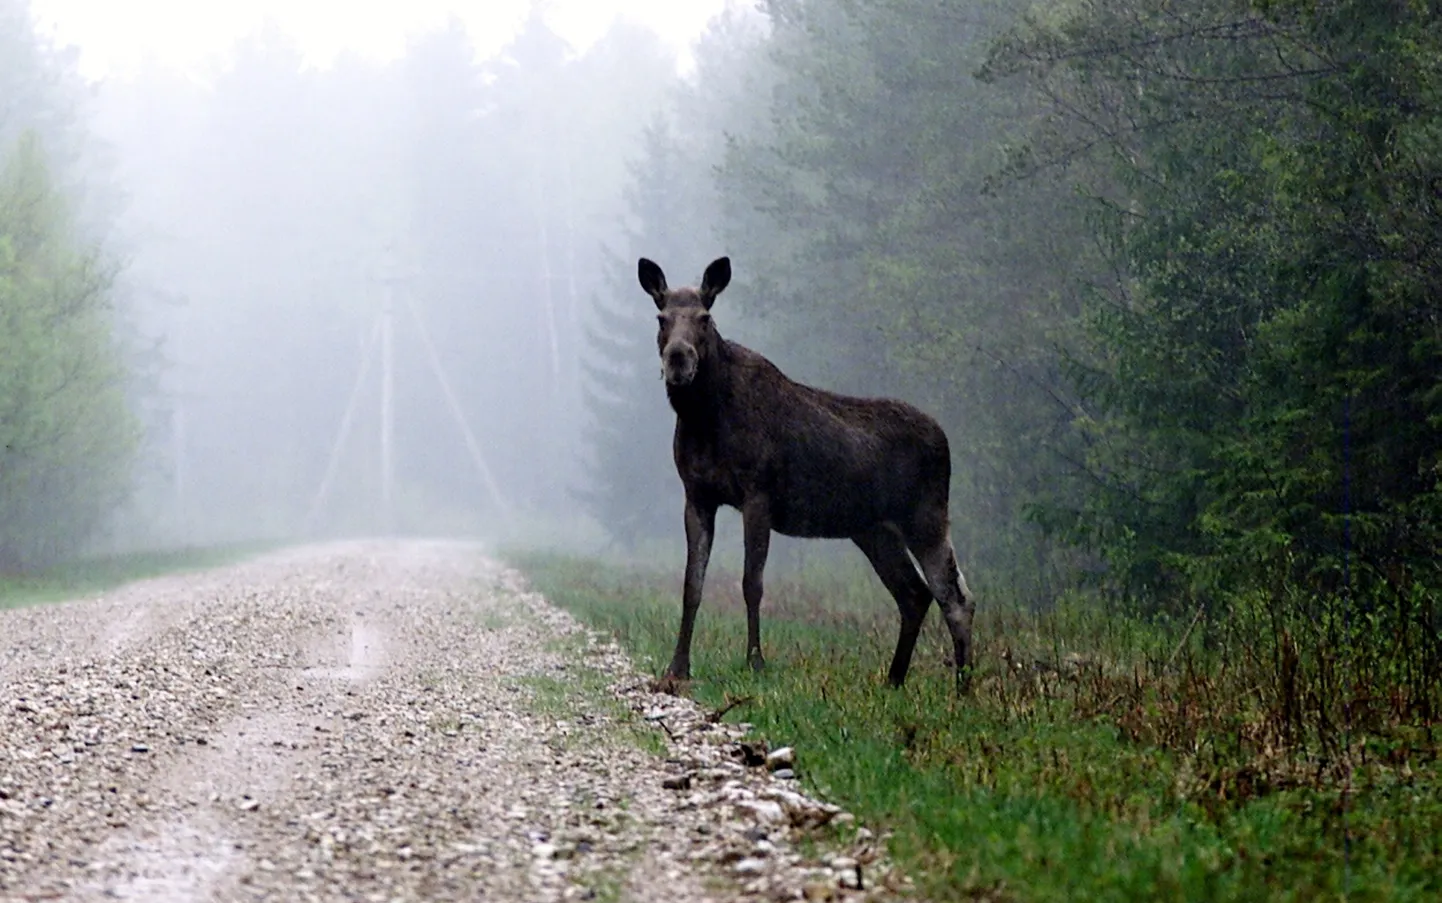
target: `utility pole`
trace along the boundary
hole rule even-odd
[[[192,499],[193,491],[193,463],[189,448],[190,418],[189,414],[190,402],[200,397],[189,390],[184,373],[185,362],[177,362],[178,375],[169,395],[169,457],[171,466],[170,481],[170,528],[179,536],[188,538],[194,519]]]
[[[496,508],[503,516],[511,510],[495,476],[485,460],[478,439],[466,421],[459,399],[447,376],[438,353],[414,301],[406,289],[410,283],[409,273],[392,244],[386,248],[372,282],[379,288],[381,304],[369,338],[362,348],[360,367],[333,443],[325,472],[310,507],[307,522],[312,530],[318,523],[322,507],[337,476],[340,459],[378,346],[381,366],[379,443],[380,447],[380,505],[381,527],[387,534],[395,530],[394,379],[395,347],[395,321],[398,305],[414,322],[433,374],[484,486]]]
[[[174,509],[177,526],[184,530],[187,490],[186,425],[183,393],[177,393],[173,398],[171,433],[173,477]]]
[[[388,534],[394,530],[393,502],[394,488],[394,460],[393,451],[394,429],[394,356],[393,337],[392,290],[388,285],[384,290],[384,296],[381,325],[381,365],[382,371],[380,433],[381,481],[381,510],[383,531]]]
[[[394,307],[396,286],[399,276],[393,250],[387,249],[381,275],[382,304],[381,315],[381,409],[380,413],[381,505],[382,529],[387,535],[395,530],[394,507],[394,324]]]
[[[329,456],[326,469],[308,512],[306,523],[308,530],[313,531],[318,524],[322,506],[337,475],[341,454],[359,405],[360,397],[370,370],[376,347],[380,341],[382,321],[377,319],[361,350],[361,364],[332,446]]]
[[[508,513],[509,507],[492,472],[483,457],[480,446],[465,417],[463,410],[446,374],[429,332],[412,299],[406,297],[406,304],[428,357],[431,368],[457,426],[461,432],[476,469],[499,512]]]

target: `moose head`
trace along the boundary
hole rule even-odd
[[[669,289],[662,268],[646,257],[639,260],[638,273],[641,286],[653,299],[658,309],[658,343],[663,375],[668,386],[683,387],[691,384],[709,361],[719,352],[721,338],[709,312],[716,298],[727,286],[731,277],[729,257],[720,257],[706,268],[700,286]]]

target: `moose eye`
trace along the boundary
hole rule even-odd
[[[666,324],[666,315],[662,314],[657,316],[658,325],[663,326]]]
[[[697,322],[704,326],[709,324],[712,318],[709,312],[703,312],[697,315]]]

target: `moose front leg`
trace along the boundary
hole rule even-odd
[[[700,505],[688,498],[685,510],[685,529],[687,544],[687,558],[684,577],[682,617],[675,652],[664,677],[679,680],[690,680],[689,653],[714,535],[715,507]]]
[[[769,551],[771,524],[768,500],[764,497],[754,497],[745,503],[742,510],[745,553],[742,589],[747,613],[747,662],[755,672],[762,670],[764,665],[760,639],[760,608],[763,592],[763,574]]]

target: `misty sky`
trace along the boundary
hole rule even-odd
[[[372,58],[389,59],[401,53],[409,36],[437,24],[453,13],[465,22],[481,54],[497,51],[524,18],[532,0],[371,0],[104,0],[33,0],[33,9],[45,30],[81,50],[81,69],[89,77],[99,77],[132,67],[148,56],[163,65],[189,68],[205,65],[206,60],[224,53],[238,38],[258,30],[268,18],[298,43],[310,61],[323,66],[344,49]],[[725,7],[726,0],[550,0],[548,20],[561,35],[581,48],[590,43],[620,14],[645,23],[666,39],[682,47],[702,31],[707,19]]]

